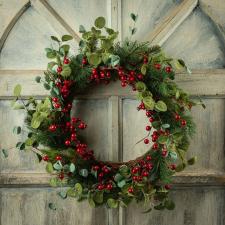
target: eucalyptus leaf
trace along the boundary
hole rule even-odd
[[[131,19],[135,22],[137,21],[138,15],[136,13],[136,15],[133,13],[130,14]]]
[[[151,96],[148,96],[143,98],[143,102],[145,106],[146,109],[149,110],[153,110],[155,105],[155,101],[154,100]]]
[[[63,191],[58,192],[58,194],[62,199],[66,199],[67,195],[67,193],[66,192],[62,190]]]
[[[69,167],[69,171],[73,173],[74,172],[76,168],[74,164],[72,162]]]
[[[55,204],[53,203],[49,203],[48,206],[51,210],[56,210],[57,209]]]
[[[21,93],[22,88],[20,84],[17,84],[14,88],[14,96],[19,97]]]
[[[79,32],[81,33],[85,33],[86,31],[83,25],[80,25],[79,28]]]
[[[81,169],[79,172],[81,176],[86,177],[88,176],[88,170],[86,169]]]
[[[114,199],[110,198],[107,200],[107,205],[111,208],[117,208],[118,206],[118,201]]]
[[[103,17],[98,17],[95,21],[94,23],[96,27],[100,29],[104,27],[106,23],[105,18]]]
[[[1,149],[2,152],[4,157],[7,158],[8,156],[8,151],[5,149]]]
[[[73,39],[74,38],[70,35],[63,35],[61,39],[63,40],[61,41],[68,41]]]
[[[48,173],[52,173],[54,171],[53,166],[51,162],[48,162],[46,165],[46,170]]]
[[[13,128],[13,133],[16,134],[20,134],[22,130],[20,126],[17,126]]]
[[[38,84],[39,82],[40,84],[41,78],[40,76],[36,76],[35,79],[35,80]]]
[[[156,102],[155,107],[156,110],[164,112],[167,111],[167,106],[163,101],[159,100],[160,101]]]
[[[51,36],[51,38],[53,41],[60,42],[60,40],[55,36]]]
[[[71,66],[66,65],[66,67],[64,64],[62,72],[61,71],[61,75],[64,77],[66,77],[70,76],[70,75],[72,71],[70,67]]]

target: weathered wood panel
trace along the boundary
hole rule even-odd
[[[197,7],[193,12],[170,37],[166,43],[163,46],[166,52],[174,57],[183,58],[187,64],[192,68],[200,69],[209,68],[223,68],[225,56],[224,55],[224,44],[219,41],[221,40],[217,37],[214,23]]]
[[[87,202],[78,203],[75,199],[70,198],[70,199],[63,200],[56,194],[55,189],[38,189],[34,188],[30,189],[26,188],[20,189],[8,189],[2,188],[0,191],[1,206],[0,211],[0,224],[5,225],[44,225],[55,224],[78,225],[103,225],[107,224],[107,210],[103,208],[92,209],[89,207]],[[57,209],[56,211],[48,209],[48,204],[51,202],[56,205]]]
[[[166,225],[170,224],[189,225],[209,225],[213,224],[220,225],[224,225],[225,219],[224,213],[225,201],[225,192],[223,188],[187,188],[178,190],[172,192],[171,197],[175,200],[176,206],[176,210],[172,211],[153,211],[149,214],[145,214],[141,213],[143,209],[140,204],[138,205],[133,205],[126,210],[125,211],[125,223],[123,223],[127,225],[132,224],[150,225],[148,224]]]

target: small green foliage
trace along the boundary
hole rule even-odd
[[[51,210],[56,210],[57,209],[56,204],[52,203],[49,203],[48,206]]]
[[[54,170],[53,166],[51,162],[48,162],[46,166],[46,170],[48,173],[52,173]]]
[[[14,96],[18,97],[22,94],[21,93],[22,88],[20,84],[17,84],[14,88]]]
[[[98,17],[95,21],[94,23],[96,27],[100,29],[104,27],[106,23],[105,18],[103,17]]]
[[[194,165],[196,163],[197,159],[196,155],[195,157],[191,158],[187,161],[188,163],[188,165]]]
[[[164,112],[167,111],[167,106],[162,100],[158,100],[160,101],[156,102],[155,107],[156,110]]]
[[[61,39],[62,39],[63,42],[68,41],[73,39],[74,38],[70,35],[63,35]]]
[[[108,204],[109,208],[117,208],[118,206],[118,201],[114,199],[110,198],[107,200],[107,206]]]

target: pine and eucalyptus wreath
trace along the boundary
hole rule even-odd
[[[15,97],[14,108],[26,109],[26,123],[28,130],[27,139],[23,142],[18,142],[17,146],[20,150],[29,149],[35,152],[40,160],[46,161],[46,171],[52,175],[50,182],[53,187],[60,186],[67,187],[67,190],[63,189],[59,194],[62,198],[73,197],[80,201],[87,199],[92,207],[104,205],[114,209],[120,206],[126,206],[134,200],[138,202],[143,201],[148,209],[174,209],[174,203],[169,198],[168,193],[171,186],[173,173],[183,170],[187,165],[195,163],[195,157],[187,160],[185,155],[188,149],[190,138],[194,134],[195,126],[189,112],[196,103],[173,81],[177,69],[188,69],[183,61],[166,57],[162,50],[159,46],[151,46],[147,43],[141,43],[127,39],[120,43],[114,43],[119,33],[105,26],[105,19],[101,16],[95,20],[94,26],[87,32],[83,26],[79,26],[82,39],[79,44],[79,53],[75,55],[70,54],[70,46],[67,41],[73,38],[69,35],[65,35],[60,38],[52,36],[53,43],[56,47],[46,48],[46,55],[51,60],[48,65],[43,78],[36,76],[36,81],[43,84],[51,94],[42,101],[31,98],[25,102],[21,99],[21,86],[17,85],[14,90]],[[116,80],[120,80],[122,88],[128,87],[137,93],[137,99],[141,101],[136,110],[144,110],[149,120],[149,125],[146,126],[147,137],[143,141],[150,149],[143,155],[128,162],[113,162],[101,161],[95,157],[93,150],[89,149],[87,142],[82,136],[82,130],[87,129],[87,124],[80,118],[71,116],[72,103],[76,95],[85,93],[89,88],[93,88],[97,85],[107,84]],[[132,18],[135,22],[138,16],[131,14]],[[131,34],[135,32],[137,28],[131,28]],[[15,132],[20,133],[21,128],[17,127]]]

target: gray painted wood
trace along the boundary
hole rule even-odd
[[[223,43],[223,35],[219,35],[217,27],[224,27],[225,14],[223,0],[217,0],[212,2],[208,0],[200,0],[200,6],[191,12],[197,2],[193,0],[175,1],[138,0],[134,1],[120,0],[96,0],[90,1],[68,0],[64,1],[48,0],[31,0],[31,6],[22,14],[18,13],[27,1],[21,0],[17,2],[2,0],[0,4],[0,40],[5,40],[0,58],[0,146],[8,148],[14,145],[18,139],[11,131],[14,125],[23,125],[23,113],[11,110],[9,101],[12,97],[12,91],[15,84],[20,83],[24,86],[23,95],[25,99],[31,94],[41,98],[49,94],[34,82],[35,76],[43,74],[47,61],[44,55],[44,48],[50,44],[49,35],[60,35],[67,31],[76,37],[79,25],[90,26],[94,18],[100,15],[107,17],[107,24],[122,32],[119,39],[124,39],[131,24],[129,16],[130,12],[139,13],[138,31],[133,38],[141,40],[149,34],[161,43],[165,43],[163,47],[170,54],[180,58],[184,58],[193,70],[193,75],[179,74],[176,80],[179,85],[194,95],[203,95],[207,109],[203,110],[199,108],[193,109],[193,115],[197,124],[197,133],[192,142],[190,150],[190,156],[197,155],[199,159],[197,164],[174,177],[174,191],[171,193],[177,205],[176,211],[159,213],[155,211],[150,214],[142,214],[142,206],[134,204],[125,209],[113,210],[106,210],[105,208],[91,209],[87,203],[78,203],[71,199],[63,201],[56,195],[56,190],[46,187],[49,177],[45,172],[43,164],[33,163],[35,156],[30,153],[25,153],[12,149],[7,160],[0,156],[0,225],[33,225],[64,224],[103,225],[153,224],[162,225],[173,224],[196,225],[225,225],[224,213],[225,203],[224,195],[225,175],[224,142],[225,116],[224,111],[225,79]],[[85,95],[77,97],[74,102],[73,115],[79,116],[89,124],[83,135],[89,139],[89,144],[101,159],[118,160],[127,160],[135,158],[146,151],[147,146],[141,143],[132,148],[132,146],[146,134],[145,127],[148,122],[142,112],[137,112],[136,107],[138,103],[135,99],[135,93],[126,89],[122,89],[117,81],[106,87],[100,86],[91,90]],[[55,202],[59,209],[55,211],[48,210],[48,202]],[[73,50],[77,49],[77,42],[73,41]]]

